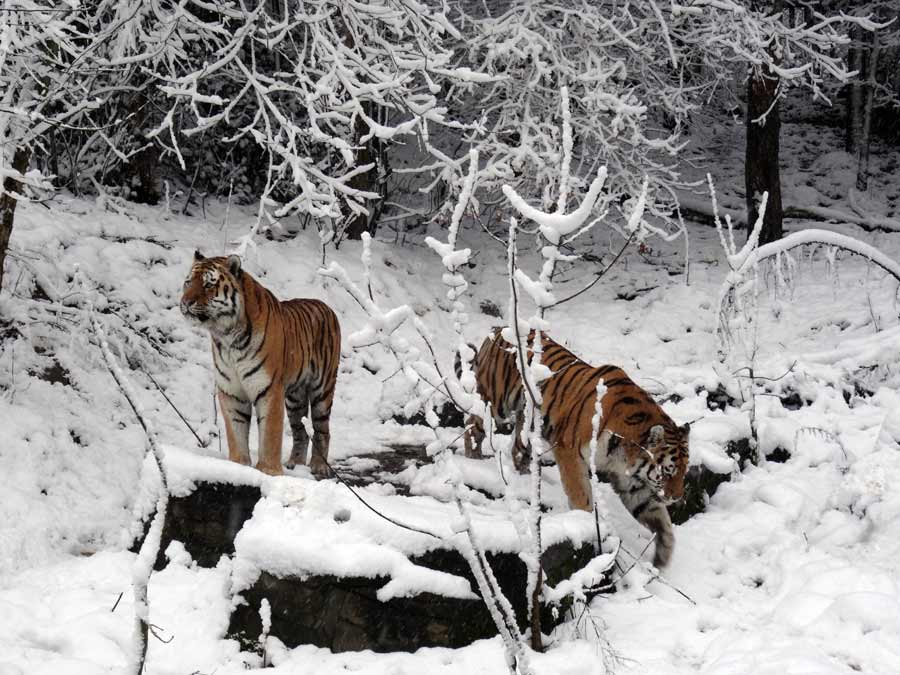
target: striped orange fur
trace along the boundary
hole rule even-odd
[[[306,464],[309,437],[303,418],[309,415],[313,429],[313,448],[309,468],[318,478],[328,474],[327,459],[330,436],[329,422],[340,355],[340,327],[335,313],[323,302],[313,299],[279,300],[241,267],[239,256],[206,258],[196,251],[190,272],[184,283],[180,311],[193,323],[207,329],[210,335],[218,398],[225,423],[230,460],[244,464],[250,464],[249,433],[252,410],[256,412],[259,435],[258,469],[272,475],[282,474],[281,456],[285,409],[292,429],[293,446],[288,465]]]
[[[607,389],[601,400],[602,417],[595,460],[598,473],[608,481],[635,518],[656,535],[655,563],[667,565],[674,547],[672,524],[665,506],[682,498],[688,461],[689,425],[678,426],[647,393],[630,379],[622,369],[611,365],[593,367],[544,334],[542,338],[542,361],[553,373],[541,386],[542,399],[543,435],[551,446],[571,508],[592,510],[592,499],[589,477],[589,448],[592,434],[598,382],[602,379]],[[483,341],[473,363],[479,395],[491,406],[491,414],[497,424],[514,424],[515,434],[513,457],[521,471],[528,449],[521,437],[525,393],[517,365],[515,349],[496,330]],[[466,434],[466,454],[479,455],[484,436],[483,421],[473,416]],[[527,339],[529,360],[534,338],[533,332]]]

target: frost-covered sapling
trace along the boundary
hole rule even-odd
[[[462,410],[470,413],[483,412],[483,404],[471,392],[474,387],[473,379],[463,376],[462,385],[444,374],[435,354],[433,335],[406,304],[386,311],[380,308],[371,289],[371,238],[366,232],[363,236],[363,260],[365,291],[355,283],[338,263],[333,262],[320,274],[335,279],[351,295],[367,315],[366,326],[348,336],[347,342],[354,349],[382,346],[398,360],[399,370],[420,393],[410,403],[425,407],[426,420],[436,436],[426,450],[442,468],[442,473],[452,487],[455,502],[460,513],[460,521],[454,529],[465,536],[455,538],[457,548],[469,564],[481,595],[503,640],[510,673],[531,673],[528,653],[511,604],[499,586],[478,535],[473,528],[463,496],[468,489],[464,484],[450,447],[459,437],[448,443],[439,435],[439,421],[433,409],[434,395],[445,396]],[[462,275],[462,268],[470,253],[469,249],[456,249],[456,240],[459,224],[472,194],[478,162],[477,153],[471,153],[469,170],[459,197],[447,243],[429,239],[429,246],[441,256],[447,270],[444,276],[452,306],[457,344],[468,350],[462,338],[462,327],[467,319],[462,298],[468,285]],[[425,345],[424,353],[398,331],[407,321],[411,322],[416,334]]]
[[[832,267],[837,263],[836,251],[843,251],[863,257],[900,282],[900,264],[871,245],[849,236],[835,232],[811,228],[792,233],[777,241],[759,246],[759,235],[763,225],[763,216],[768,196],[762,195],[759,215],[745,244],[739,250],[735,244],[732,220],[726,215],[724,224],[719,217],[712,177],[708,176],[708,180],[716,225],[729,268],[719,292],[715,331],[718,341],[720,362],[729,364],[730,375],[737,378],[744,399],[747,403],[754,443],[759,425],[756,407],[756,397],[760,392],[761,385],[781,378],[791,372],[793,366],[783,375],[776,377],[759,375],[756,365],[759,348],[759,332],[761,328],[758,299],[765,278],[773,278],[776,291],[790,290],[801,268],[793,252],[799,248],[824,249],[826,263]]]
[[[535,222],[546,244],[541,250],[544,261],[536,281],[519,269],[516,260],[517,221],[513,217],[510,223],[507,255],[509,284],[509,324],[502,332],[502,337],[514,347],[516,365],[523,392],[522,424],[516,428],[530,448],[531,487],[527,523],[527,536],[531,543],[528,555],[524,557],[529,568],[528,595],[533,649],[541,649],[540,600],[543,578],[540,560],[542,552],[541,535],[541,457],[547,448],[543,426],[547,410],[543,405],[542,385],[552,374],[542,359],[544,344],[543,334],[549,327],[544,314],[556,302],[552,292],[552,281],[557,262],[575,259],[561,254],[559,248],[565,236],[576,237],[591,228],[597,220],[587,223],[596,205],[607,176],[606,167],[601,167],[581,203],[574,211],[568,212],[571,160],[573,143],[568,90],[563,86],[560,99],[562,118],[562,157],[560,169],[559,191],[554,212],[544,212],[530,205],[508,185],[503,185],[503,192],[510,204],[523,216]],[[574,497],[572,479],[566,472],[572,468],[560,461],[557,442],[552,445],[570,503]],[[534,315],[526,321],[521,320],[519,314],[519,289],[528,294],[536,309]],[[642,220],[647,187],[645,182],[641,197],[629,223],[633,232]]]

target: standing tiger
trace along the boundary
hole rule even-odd
[[[548,337],[542,334],[542,363],[554,373],[542,383],[543,437],[550,443],[571,509],[592,510],[592,498],[589,476],[589,448],[592,434],[598,382],[602,379],[607,389],[601,400],[602,415],[595,466],[636,519],[656,535],[654,563],[661,567],[669,563],[674,547],[673,527],[665,505],[682,499],[689,454],[689,425],[678,426],[649,395],[615,365],[591,366]],[[479,395],[491,406],[491,414],[497,424],[514,423],[513,459],[521,471],[528,449],[521,437],[524,402],[524,391],[513,346],[502,338],[498,328],[482,342],[473,363]],[[467,455],[479,454],[484,436],[483,421],[475,415],[469,419],[465,442]],[[529,359],[534,337],[533,331],[528,337]]]
[[[195,251],[192,267],[184,283],[180,309],[187,319],[209,329],[218,397],[225,422],[230,460],[250,465],[249,436],[251,413],[255,407],[259,436],[258,469],[272,475],[282,474],[281,455],[285,407],[287,411],[293,438],[293,447],[287,467],[306,463],[309,438],[303,418],[312,410],[313,448],[309,468],[315,476],[322,477],[328,474],[327,459],[330,436],[329,424],[340,354],[340,327],[335,313],[323,302],[313,299],[279,300],[241,267],[241,260],[237,255],[207,258]]]

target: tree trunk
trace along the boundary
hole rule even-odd
[[[370,139],[364,143],[359,140],[368,131],[368,127],[358,115],[354,126],[355,141],[358,148],[355,153],[355,166],[359,166],[374,163],[373,141]],[[356,214],[346,228],[346,235],[349,240],[360,240],[364,231],[374,235],[375,224],[373,219],[370,224],[371,206],[370,213],[360,213]],[[354,176],[349,181],[349,186],[360,191],[374,192],[376,187],[377,172],[374,167],[368,171]],[[369,108],[368,104],[364,101],[363,108]],[[366,110],[367,114],[371,115],[371,110]]]
[[[6,256],[13,227],[17,201],[11,193],[19,193],[22,188],[22,182],[8,176],[4,181],[3,188],[3,193],[0,197],[0,289],[2,289]],[[24,147],[17,147],[13,157],[12,168],[21,174],[26,172],[30,156],[30,150]]]
[[[134,202],[154,205],[158,203],[160,198],[159,181],[158,175],[160,164],[159,147],[152,141],[147,138],[144,130],[148,120],[149,102],[146,90],[142,90],[130,99],[128,107],[131,116],[130,131],[132,145],[142,148],[123,166],[124,181],[128,190],[129,199]]]
[[[870,47],[863,52],[863,58],[865,62],[865,80],[862,84],[865,88],[864,106],[862,114],[862,126],[856,147],[857,155],[857,166],[856,189],[861,192],[866,192],[868,188],[868,182],[870,147],[870,137],[879,50],[878,34],[872,31],[870,38],[871,42]]]
[[[374,136],[364,143],[360,139],[369,131],[368,126],[358,115],[354,122],[354,143],[358,148],[355,153],[355,167],[370,164],[374,164],[376,160],[376,140]],[[348,224],[345,230],[346,238],[353,240],[360,240],[364,232],[374,233],[377,225],[375,212],[369,204],[369,213],[357,213]],[[354,176],[349,181],[349,187],[359,190],[369,192],[375,192],[378,185],[378,172],[376,166],[368,171]],[[350,50],[356,46],[352,32],[348,30],[342,17],[339,21],[343,27],[344,43]],[[375,107],[371,101],[363,101],[362,106],[367,116],[375,120]]]
[[[847,109],[845,147],[848,153],[857,154],[862,129],[863,107],[863,88],[862,81],[865,77],[863,52],[861,42],[861,29],[855,25],[851,29],[850,33],[852,40],[851,46],[848,51],[847,61],[849,69],[858,73],[847,86]]]
[[[758,216],[759,201],[764,191],[769,193],[760,240],[760,245],[780,239],[783,233],[779,162],[780,115],[778,97],[778,77],[772,72],[751,72],[748,78],[746,132],[745,179],[748,236]]]

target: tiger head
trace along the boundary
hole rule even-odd
[[[644,447],[652,458],[646,465],[646,470],[643,479],[667,505],[682,499],[684,492],[684,479],[688,468],[689,450],[688,446],[690,425],[665,425],[657,424],[650,428]]]
[[[217,332],[226,332],[233,327],[241,315],[243,301],[241,279],[241,258],[236,255],[206,258],[196,250],[191,269],[183,285],[183,290],[180,306],[182,314],[192,322]]]

